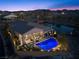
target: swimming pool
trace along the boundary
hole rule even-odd
[[[46,51],[51,50],[49,49],[55,48],[58,44],[57,40],[55,38],[51,37],[51,38],[46,39],[43,41],[35,44],[38,46],[38,47]]]

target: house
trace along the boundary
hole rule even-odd
[[[44,32],[49,30],[51,29],[45,26],[34,23],[30,23],[30,24],[26,22],[22,21],[14,21],[16,22],[12,22],[10,26],[13,32],[18,35],[21,45],[26,41],[25,37],[30,34],[36,33],[39,32]],[[27,40],[28,40],[28,39],[27,38]],[[30,41],[29,40],[29,42],[30,42]]]
[[[18,16],[13,13],[10,14],[3,17],[7,19],[16,19],[17,17]]]

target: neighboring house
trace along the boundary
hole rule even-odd
[[[7,19],[16,19],[17,17],[18,16],[13,13],[10,14],[3,17]]]

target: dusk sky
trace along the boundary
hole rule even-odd
[[[49,9],[53,10],[58,9],[79,9],[79,0],[0,0],[0,10],[4,10],[13,11],[22,10],[26,10],[24,11],[30,10],[43,9]]]

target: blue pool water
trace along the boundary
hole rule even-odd
[[[38,47],[46,51],[51,50],[49,49],[55,48],[58,44],[59,43],[55,40],[57,39],[55,39],[52,37],[53,38],[49,38],[41,42],[35,44],[38,46]]]

